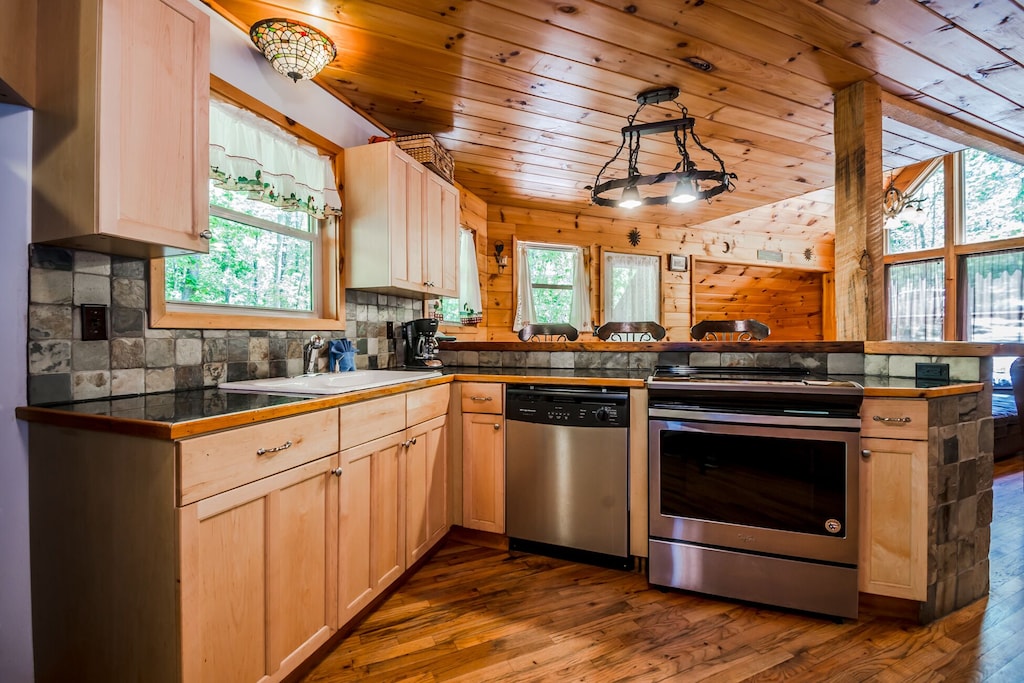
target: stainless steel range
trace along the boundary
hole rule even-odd
[[[843,617],[857,617],[857,540],[860,407],[864,389],[856,383],[817,377],[802,369],[785,369],[659,367],[648,380],[649,410],[650,505],[649,580],[653,584]]]

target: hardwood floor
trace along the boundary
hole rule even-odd
[[[1022,455],[996,462],[994,521],[991,548],[991,596],[927,626],[864,613],[857,622],[836,623],[829,619],[650,588],[642,575],[450,542],[303,679],[306,683],[358,681],[784,681],[870,681],[899,682],[978,681],[1009,683],[1024,681],[1024,491]]]

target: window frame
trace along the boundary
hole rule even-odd
[[[256,329],[279,330],[345,330],[344,290],[339,270],[343,263],[342,218],[327,218],[321,222],[319,256],[314,249],[313,262],[319,266],[313,277],[314,304],[312,313],[284,311],[266,311],[214,305],[178,304],[166,301],[165,283],[166,267],[164,258],[151,259],[149,266],[149,327],[167,329]],[[344,150],[332,141],[293,121],[241,90],[211,74],[211,92],[233,104],[264,117],[331,157],[336,179],[340,178],[344,164]],[[338,191],[345,200],[342,186]]]
[[[594,330],[593,321],[589,319],[594,314],[595,281],[592,270],[594,267],[592,251],[592,247],[566,242],[551,242],[521,239],[513,237],[513,256],[512,274],[513,290],[513,329],[515,329],[518,308],[515,302],[517,294],[520,275],[518,258],[519,248],[525,246],[526,249],[573,252],[579,250],[581,254],[581,265],[582,271],[588,282],[587,291],[580,293],[583,301],[589,310],[588,320],[582,321],[579,331],[586,332]],[[555,289],[572,292],[575,286],[571,285],[543,285],[543,289]],[[532,289],[538,287],[531,280],[530,285]],[[572,324],[572,320],[566,320],[565,323]]]

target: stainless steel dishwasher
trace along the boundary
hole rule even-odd
[[[629,513],[628,502],[628,391],[619,389],[563,386],[511,385],[506,389],[506,527],[511,549],[558,556],[609,566],[632,568],[628,542]]]

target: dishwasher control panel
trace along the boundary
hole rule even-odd
[[[598,389],[570,387],[508,387],[506,397],[506,419],[524,422],[585,427],[629,427],[628,393],[624,391],[611,391]]]

